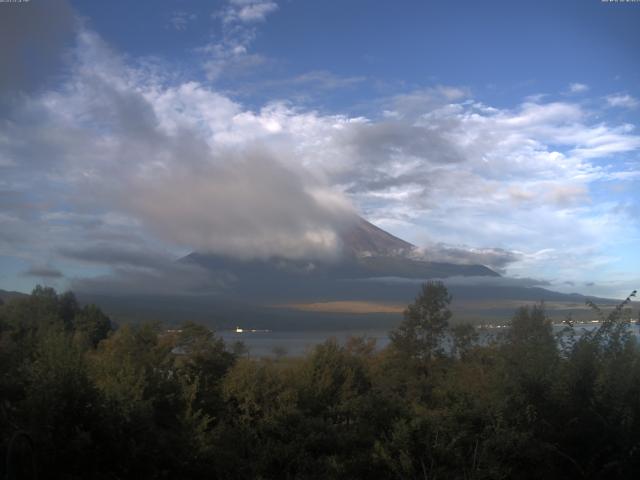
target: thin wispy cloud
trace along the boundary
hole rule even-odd
[[[229,0],[226,6],[212,14],[212,20],[219,24],[219,33],[215,34],[213,40],[199,49],[205,56],[204,69],[209,80],[214,81],[224,76],[237,76],[253,70],[268,63],[268,59],[259,54],[249,52],[249,50],[258,33],[256,24],[264,21],[268,15],[276,11],[278,6],[275,2],[259,0]]]
[[[219,14],[222,18],[224,23],[251,23],[264,21],[268,15],[278,9],[277,3],[269,0],[230,0],[228,6],[222,10]]]
[[[110,294],[142,294],[211,293],[216,294],[225,289],[233,280],[228,273],[211,271],[193,264],[176,261],[165,253],[134,246],[114,246],[114,242],[87,244],[80,248],[61,248],[58,253],[63,259],[87,264],[91,266],[102,265],[108,268],[108,273],[86,277],[76,277],[71,279],[72,289],[85,293]]]
[[[585,84],[581,83],[571,83],[569,86],[569,90],[570,92],[575,94],[582,93],[589,91],[589,86]]]
[[[183,11],[175,11],[170,14],[169,21],[169,25],[174,29],[178,31],[185,31],[188,27],[190,23],[194,22],[197,18],[197,14]]]
[[[24,275],[41,279],[57,279],[65,277],[62,272],[56,268],[44,265],[45,266],[31,266],[28,270],[24,272]]]

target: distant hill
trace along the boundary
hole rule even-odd
[[[12,291],[8,291],[0,289],[0,302],[5,303],[10,300],[14,298],[18,298],[28,296],[25,294],[20,292]]]

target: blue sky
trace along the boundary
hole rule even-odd
[[[88,279],[147,275],[156,279],[179,278],[185,288],[198,284],[202,272],[187,272],[173,260],[194,248],[242,256],[331,256],[336,248],[335,226],[355,211],[391,232],[415,243],[427,259],[476,262],[559,291],[622,297],[640,284],[638,189],[640,185],[640,3],[592,0],[519,2],[343,1],[274,0],[93,2],[33,1],[23,4],[1,4],[0,59],[7,73],[0,86],[0,288],[26,291],[42,281],[61,288],[82,288]]]
[[[344,77],[367,77],[368,82],[333,106],[341,112],[360,101],[369,102],[376,91],[417,88],[436,83],[473,86],[474,91],[501,106],[510,106],[532,92],[559,93],[577,79],[590,80],[593,92],[605,94],[615,87],[626,89],[636,88],[639,77],[636,58],[639,40],[637,5],[579,1],[510,2],[506,1],[480,2],[469,1],[451,5],[446,2],[381,2],[359,1],[335,2],[292,1],[283,3],[266,15],[251,45],[251,53],[270,61],[260,71],[259,79],[298,76],[313,71],[328,71]],[[190,69],[194,50],[223,36],[222,29],[211,17],[211,11],[224,9],[224,2],[167,2],[165,10],[157,7],[157,2],[117,2],[79,2],[77,7],[88,19],[88,23],[116,48],[135,56],[158,56]],[[176,29],[167,26],[171,19],[181,19]],[[190,74],[197,76],[202,73],[196,66]]]

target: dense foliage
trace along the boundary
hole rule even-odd
[[[450,326],[449,295],[442,284],[428,283],[405,313],[405,321],[391,334],[392,344],[381,351],[367,338],[352,338],[345,346],[329,339],[304,358],[249,358],[238,345],[231,349],[205,327],[188,323],[171,332],[155,324],[125,325],[115,330],[107,317],[96,306],[79,306],[73,294],[37,287],[31,296],[0,304],[0,451],[5,478],[40,478],[83,479],[165,478],[198,479],[365,479],[635,478],[640,472],[640,353],[637,340],[629,331],[628,300],[602,319],[600,327],[587,333],[569,322],[561,337],[556,336],[542,306],[518,309],[506,334],[491,340],[465,325]]]

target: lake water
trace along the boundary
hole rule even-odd
[[[251,356],[259,357],[274,356],[278,353],[290,356],[299,356],[308,353],[314,346],[322,343],[331,338],[335,338],[340,344],[344,344],[350,337],[365,336],[376,340],[376,348],[381,349],[387,346],[390,342],[387,330],[335,330],[331,331],[262,331],[238,333],[234,331],[222,331],[216,332],[229,346],[238,341],[243,342],[248,349]],[[486,338],[500,333],[505,330],[501,328],[492,328],[485,330],[479,330],[480,336]],[[578,324],[575,331],[579,334],[582,329],[594,329],[600,324]],[[640,338],[640,326],[631,323],[630,328],[636,337]],[[564,326],[556,325],[553,330],[559,331]]]
[[[322,331],[318,332],[308,331],[266,331],[237,333],[233,331],[220,331],[216,333],[230,346],[237,341],[243,342],[248,349],[251,356],[274,356],[278,350],[287,355],[296,356],[307,354],[315,345],[320,344],[331,338],[335,338],[340,344],[344,344],[350,337],[363,336],[376,339],[376,348],[383,348],[389,343],[388,332],[372,330],[366,331],[343,330],[339,331]]]

